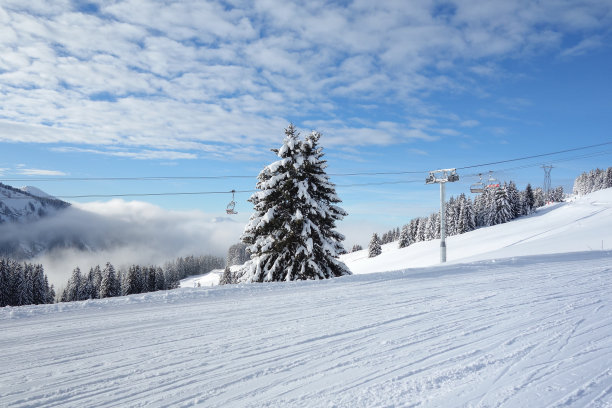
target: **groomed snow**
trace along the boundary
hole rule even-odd
[[[445,265],[357,275],[321,281],[190,288],[103,300],[0,309],[0,407],[104,407],[127,406],[176,407],[405,407],[409,406],[462,407],[610,407],[612,398],[612,251],[595,250],[569,253],[541,243],[543,217],[567,221],[566,232],[555,233],[561,224],[549,225],[549,232],[562,248],[595,242],[608,233],[612,192],[590,196],[537,215],[519,231],[516,222],[475,232],[486,236],[474,240],[474,247],[484,242],[508,242],[502,247],[487,247],[496,258]],[[581,208],[592,215],[580,221],[567,215],[570,208]],[[519,247],[544,254],[524,256],[514,253]],[[474,248],[466,257],[483,256]],[[525,237],[532,237],[533,247],[526,244]],[[595,206],[609,209],[592,213]],[[464,242],[466,252],[472,247]]]

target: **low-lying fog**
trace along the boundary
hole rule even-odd
[[[227,218],[218,218],[200,211],[169,211],[148,203],[135,201],[114,200],[106,202],[98,202],[83,204],[74,204],[70,208],[31,224],[6,224],[1,226],[0,245],[9,245],[18,242],[30,248],[51,247],[50,251],[43,252],[29,262],[42,263],[50,282],[57,287],[64,286],[72,271],[77,265],[86,273],[90,267],[110,261],[117,267],[134,263],[161,265],[180,256],[195,255],[210,255],[225,256],[229,246],[237,242],[244,228],[244,223]]]

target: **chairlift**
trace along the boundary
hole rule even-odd
[[[500,184],[499,181],[494,178],[492,174],[494,172],[490,171],[489,172],[488,184],[486,185],[486,189],[496,189],[500,188]]]
[[[478,174],[479,178],[479,182],[475,183],[470,186],[470,192],[473,193],[482,193],[484,192],[486,187],[482,180],[482,174],[480,173]]]
[[[457,174],[455,169],[452,169],[450,172],[450,173],[447,178],[448,182],[455,182],[459,180],[459,178],[458,174]]]
[[[234,198],[235,190],[231,190],[232,194],[232,201],[227,205],[226,212],[227,214],[232,215],[238,214],[235,210],[236,202],[235,204]]]
[[[431,184],[435,183],[435,177],[433,172],[430,172],[429,176],[426,179],[426,184]]]

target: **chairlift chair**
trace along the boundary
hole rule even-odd
[[[486,189],[496,189],[500,188],[500,184],[498,180],[495,179],[492,174],[494,172],[490,171],[489,172],[488,184],[486,185]]]
[[[235,210],[236,202],[235,204],[234,198],[235,190],[232,190],[232,201],[227,205],[226,212],[227,214],[232,215],[238,214]]]
[[[435,183],[435,177],[433,173],[431,171],[429,175],[426,179],[426,184],[431,184]]]
[[[448,182],[455,182],[459,180],[459,175],[455,172],[457,171],[453,169],[450,173],[447,178]]]
[[[479,174],[479,182],[475,183],[470,186],[470,192],[473,193],[483,193],[485,190],[485,185],[482,180],[482,174]]]

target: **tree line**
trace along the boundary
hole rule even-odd
[[[496,189],[487,189],[472,200],[464,194],[450,198],[446,204],[445,215],[446,235],[451,236],[471,231],[477,228],[501,224],[521,216],[530,214],[537,208],[543,206],[548,202],[558,202],[563,200],[564,196],[563,187],[558,187],[545,194],[541,188],[533,189],[529,183],[523,191],[519,191],[514,182],[511,181]],[[435,212],[426,217],[420,217],[413,219],[406,225],[391,230],[382,235],[382,240],[377,233],[373,234],[368,247],[368,257],[374,257],[382,253],[381,244],[397,241],[400,249],[417,242],[426,241],[440,238],[440,212]]]
[[[55,296],[53,285],[49,285],[47,277],[43,270],[43,266],[29,263],[19,263],[13,260],[2,258],[0,261],[0,307],[9,306],[20,306],[24,305],[53,303]]]
[[[223,268],[225,260],[220,257],[207,255],[195,257],[197,256],[180,257],[173,261],[168,262],[162,267],[151,265],[138,265],[134,264],[125,269],[118,270],[108,261],[102,270],[99,265],[91,268],[88,273],[82,273],[79,267],[75,268],[64,289],[61,294],[59,301],[63,302],[104,298],[173,289],[178,288],[181,280],[189,276],[205,274],[214,269]]]
[[[606,170],[600,169],[599,168],[580,174],[575,180],[573,188],[573,193],[579,195],[583,195],[603,189],[610,188],[612,187],[612,167],[610,167]]]

